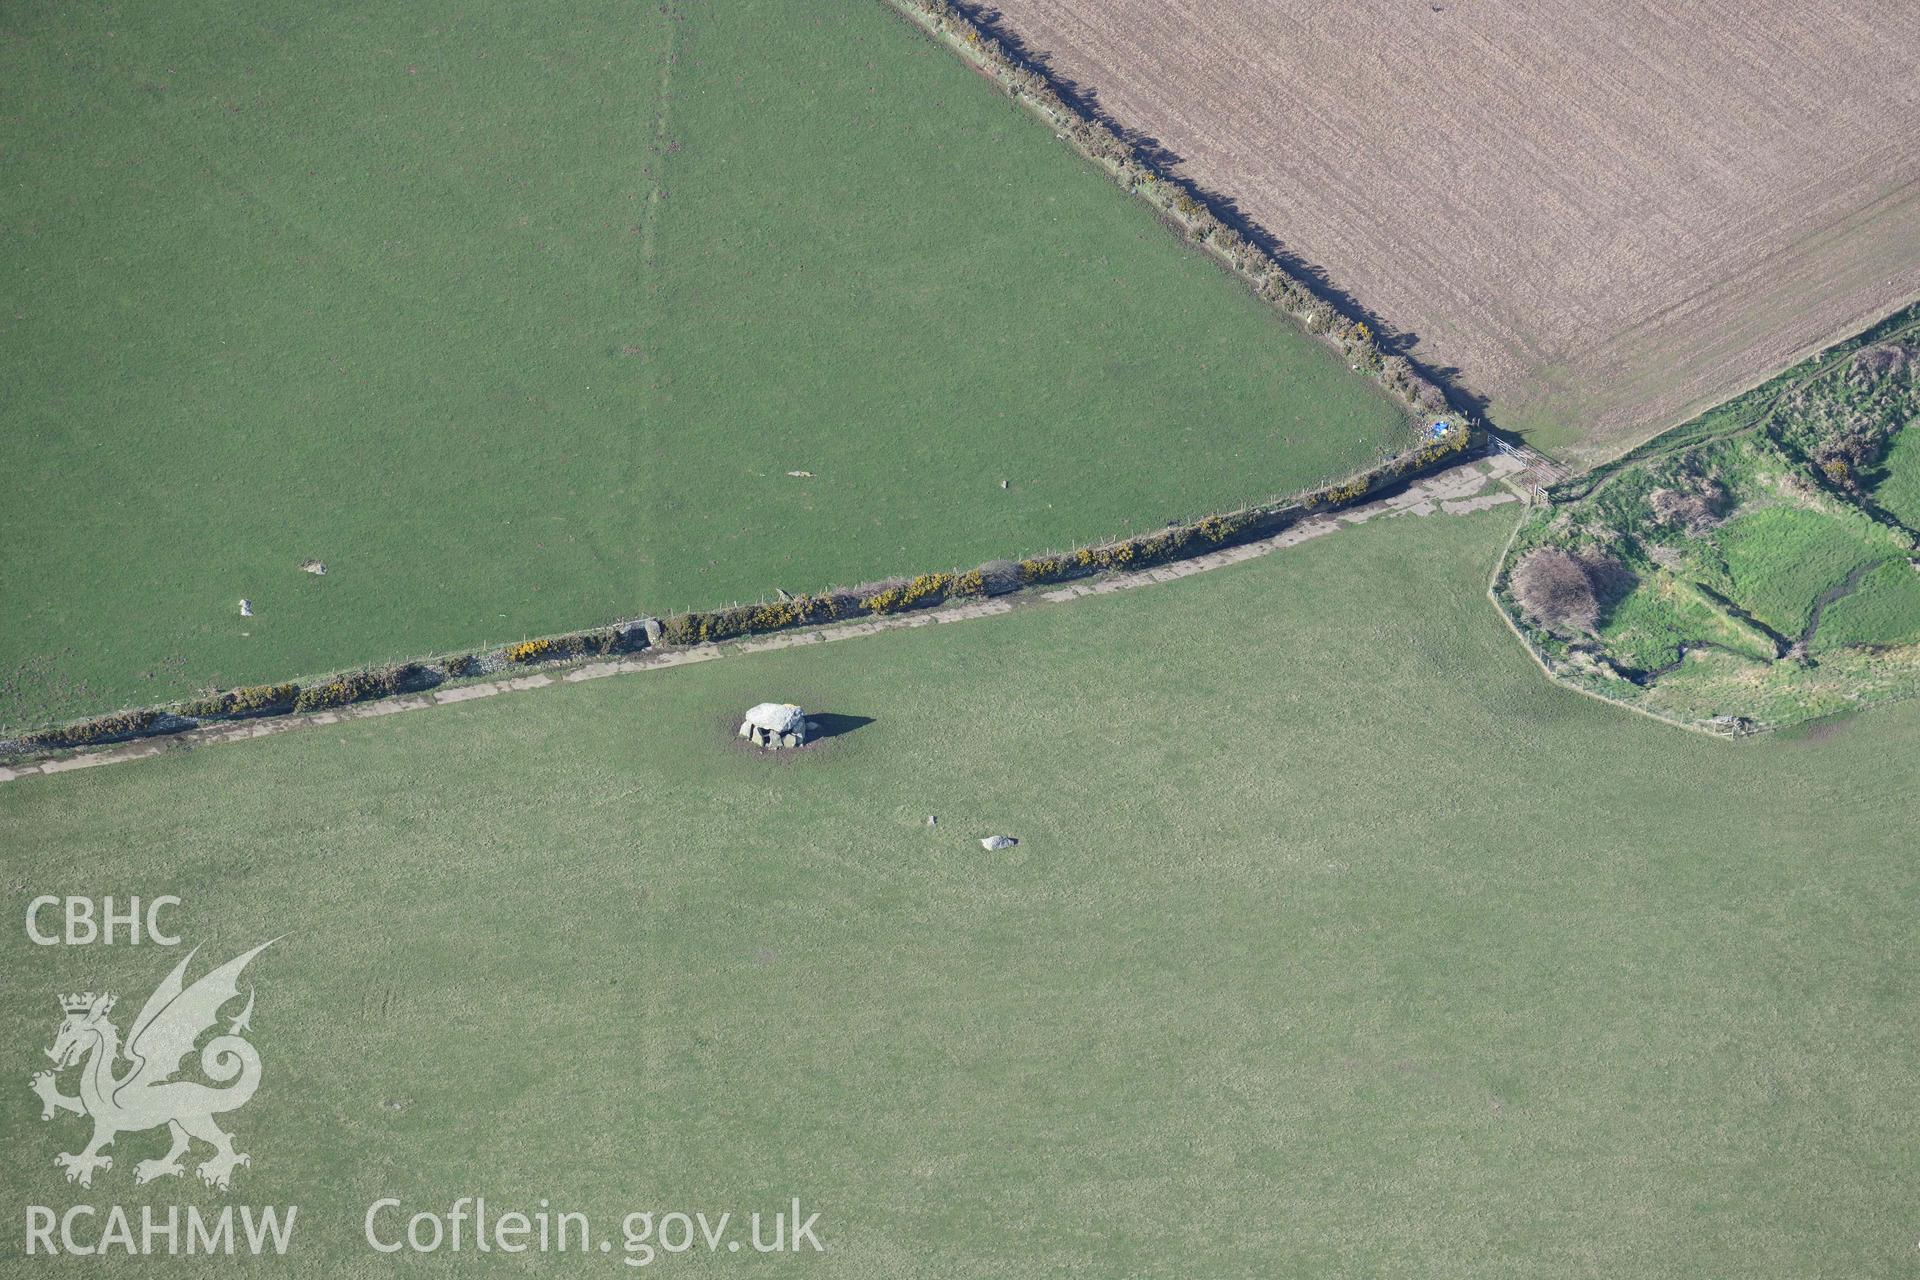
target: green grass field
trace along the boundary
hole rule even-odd
[[[961,65],[875,2],[818,12],[790,3],[330,6],[204,0],[159,10],[20,3],[0,12],[0,107],[11,124],[0,164],[0,418],[12,447],[0,488],[0,723],[16,725],[233,684],[496,642],[604,621],[1050,549],[1301,488],[1364,463],[1403,437],[1402,415],[1382,394],[1264,307]]]
[[[1904,429],[1896,436],[1881,470],[1881,478],[1873,492],[1873,499],[1909,529],[1920,530],[1920,429]]]
[[[1850,645],[1900,645],[1920,642],[1920,576],[1904,561],[1889,560],[1862,577],[1856,590],[1838,600],[1823,614],[1816,635],[1816,648],[1829,649]]]
[[[1668,576],[1645,579],[1612,609],[1600,633],[1616,660],[1639,671],[1653,671],[1677,662],[1684,651],[1711,644],[1762,661],[1772,659],[1775,646],[1756,628],[1733,619],[1704,598],[1696,586],[1683,579]]]
[[[1732,521],[1718,534],[1736,602],[1780,634],[1796,638],[1809,621],[1817,598],[1826,590],[1840,586],[1855,569],[1889,555],[1893,548],[1868,541],[1854,525],[1823,513],[1791,507],[1768,507]]]
[[[1483,597],[1510,515],[1373,523],[1232,569],[1062,606],[547,690],[0,787],[11,911],[34,892],[180,893],[179,924],[212,961],[285,933],[254,969],[266,1085],[232,1124],[253,1159],[230,1199],[302,1206],[290,1275],[387,1274],[359,1237],[366,1205],[383,1194],[441,1213],[456,1196],[581,1209],[609,1229],[631,1208],[750,1209],[803,1198],[830,1249],[810,1274],[860,1276],[1091,1275],[1877,1277],[1910,1271],[1920,1182],[1911,955],[1920,795],[1886,772],[1920,746],[1920,707],[1736,744],[1678,732],[1544,681]],[[58,1018],[55,991],[114,988],[127,1016],[175,957],[156,948],[37,949],[6,931],[0,1025],[15,1051],[15,1099],[0,1111],[8,1204],[220,1202],[193,1183],[132,1187],[128,1167],[163,1144],[130,1135],[91,1192],[62,1184],[52,1158],[78,1141],[77,1120],[42,1126],[25,1081]],[[871,722],[792,757],[753,756],[730,735],[740,709],[768,696]],[[391,1264],[433,1275],[493,1274],[512,1264],[471,1254]],[[87,1261],[33,1259],[36,1275],[91,1274]],[[998,830],[1024,843],[989,856],[974,838]],[[10,1263],[23,1241],[16,1208],[0,1245]],[[594,1273],[551,1257],[542,1274]]]

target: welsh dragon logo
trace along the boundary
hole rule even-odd
[[[242,1108],[256,1092],[261,1074],[261,1056],[242,1034],[249,1030],[254,1001],[251,989],[244,1009],[199,1051],[200,1070],[222,1088],[173,1078],[203,1033],[216,1027],[221,1007],[239,996],[238,977],[268,941],[184,986],[183,978],[193,953],[180,962],[145,1002],[124,1044],[109,1015],[116,1003],[112,994],[90,992],[60,997],[65,1017],[47,1054],[56,1067],[35,1073],[30,1084],[43,1103],[43,1121],[63,1111],[93,1118],[93,1137],[80,1152],[56,1155],[68,1181],[90,1187],[95,1170],[111,1170],[113,1159],[101,1152],[120,1135],[166,1125],[173,1145],[162,1158],[139,1161],[135,1168],[136,1184],[185,1173],[182,1160],[194,1138],[212,1147],[214,1153],[196,1169],[207,1186],[227,1190],[235,1167],[251,1163],[248,1155],[235,1151],[232,1136],[216,1125],[213,1117]],[[77,1064],[80,1068],[77,1096],[59,1093],[56,1075]],[[123,1056],[130,1066],[116,1074]]]

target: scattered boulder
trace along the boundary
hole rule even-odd
[[[311,559],[300,562],[299,569],[316,576],[325,576],[327,572],[326,565],[321,561]]]
[[[981,839],[980,843],[983,848],[989,851],[995,851],[1002,850],[1017,846],[1020,841],[1016,838],[1004,835],[994,835]]]
[[[239,602],[239,612],[241,617],[250,617],[254,616],[250,600],[243,597]]]
[[[616,649],[629,652],[654,647],[658,644],[661,631],[659,622],[652,618],[638,618],[616,624],[614,630],[617,638]]]

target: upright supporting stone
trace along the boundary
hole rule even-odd
[[[763,703],[755,706],[746,713],[741,731],[756,744],[771,749],[794,748],[804,745],[807,739],[807,724],[804,712],[797,706],[790,704]]]

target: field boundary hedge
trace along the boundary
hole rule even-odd
[[[1465,416],[1450,411],[1445,393],[1402,356],[1384,354],[1367,323],[1344,315],[1261,246],[1225,222],[1192,186],[1158,167],[1112,127],[1073,107],[1043,72],[1031,66],[950,0],[880,0],[973,66],[1076,149],[1305,331],[1326,341],[1411,411],[1435,420],[1420,445],[1361,473],[1293,500],[1251,506],[1072,551],[795,596],[529,639],[494,648],[332,673],[314,678],[218,691],[162,706],[130,709],[0,738],[0,761],[177,733],[208,723],[309,712],[434,688],[447,682],[664,646],[689,646],[936,606],[960,598],[988,596],[1107,572],[1142,569],[1280,532],[1305,517],[1355,504],[1465,456],[1478,434]]]
[[[1356,370],[1364,372],[1415,413],[1441,415],[1450,409],[1447,394],[1403,356],[1383,353],[1371,325],[1341,312],[1320,290],[1281,263],[1272,253],[1221,218],[1202,191],[1158,165],[1110,124],[1086,114],[1064,95],[1047,72],[1030,64],[964,9],[948,0],[879,0],[985,76],[1126,191],[1142,201],[1251,288],[1255,294],[1307,331],[1336,347]]]
[[[973,569],[934,572],[758,603],[687,612],[662,619],[646,617],[498,646],[287,681],[215,691],[158,706],[128,709],[0,738],[0,760],[19,761],[58,752],[175,734],[207,724],[306,713],[431,689],[453,682],[544,668],[660,647],[684,648],[813,626],[929,609],[950,601],[985,598],[1110,572],[1142,570],[1276,534],[1307,518],[1358,504],[1469,456],[1478,436],[1457,417],[1435,438],[1348,479],[1287,501],[1253,506],[1065,552],[989,562]]]

